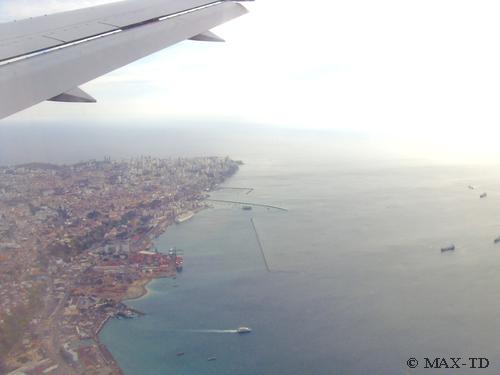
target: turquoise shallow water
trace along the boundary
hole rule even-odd
[[[500,356],[497,350],[500,307],[500,248],[493,246],[493,238],[500,234],[500,180],[494,168],[471,168],[396,166],[345,167],[332,162],[293,164],[289,160],[251,160],[226,185],[256,188],[251,194],[228,190],[215,192],[213,197],[274,204],[288,208],[289,212],[261,209],[245,212],[239,206],[220,204],[197,215],[189,222],[171,227],[158,241],[158,248],[166,250],[174,245],[185,252],[185,271],[175,280],[156,280],[150,286],[151,294],[131,304],[148,314],[137,320],[112,320],[100,335],[128,375],[179,374],[407,374],[430,373],[425,369],[408,370],[406,359],[441,356],[482,356],[490,359],[491,366],[476,373],[495,374],[499,372]],[[267,272],[250,221],[253,216],[272,273]],[[253,327],[252,334],[242,336],[221,330],[231,330],[241,325]],[[488,200],[479,200],[479,191],[466,189],[469,182],[489,192]],[[440,254],[440,246],[454,241],[458,249],[452,254]],[[467,369],[457,373],[470,374],[473,370]],[[207,362],[208,357],[217,357],[217,361]],[[176,352],[185,352],[184,357],[177,357]]]

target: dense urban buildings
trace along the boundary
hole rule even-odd
[[[99,341],[98,332],[109,318],[128,318],[140,313],[125,306],[121,300],[142,295],[146,282],[153,278],[173,276],[182,266],[182,259],[174,252],[157,252],[152,241],[170,225],[205,207],[206,194],[237,171],[240,163],[227,158],[160,159],[149,157],[142,157],[124,161],[91,161],[62,166],[36,163],[11,167],[0,167],[0,374],[117,374],[122,373],[108,351]]]

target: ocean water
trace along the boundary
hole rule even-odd
[[[129,303],[148,314],[135,320],[111,320],[101,333],[101,340],[107,345],[127,375],[187,374],[191,375],[352,374],[422,374],[446,372],[456,374],[500,374],[498,343],[500,328],[500,247],[492,242],[500,233],[500,167],[443,165],[422,160],[407,160],[359,134],[278,130],[252,126],[189,125],[162,127],[47,125],[14,124],[0,127],[0,164],[12,164],[32,161],[71,162],[108,155],[116,159],[143,154],[157,156],[227,155],[245,162],[239,173],[225,183],[226,187],[252,187],[254,191],[222,190],[213,193],[214,198],[269,204],[287,208],[288,212],[263,208],[243,211],[239,205],[217,204],[183,224],[171,226],[158,241],[158,248],[166,250],[174,246],[184,251],[185,267],[180,277],[153,281],[148,296]],[[437,370],[424,369],[424,358],[447,357],[487,357],[491,363],[487,369]],[[236,335],[233,330],[242,324],[254,330],[248,335]],[[442,254],[439,248],[452,242],[457,251]],[[416,369],[407,368],[406,361],[414,356],[420,363]],[[262,254],[253,226],[252,219],[263,247]],[[483,191],[488,193],[486,200],[478,197]]]
[[[498,374],[500,370],[500,355],[497,349],[500,324],[500,248],[492,243],[500,233],[500,170],[496,168],[427,166],[418,164],[372,162],[347,164],[333,158],[309,157],[305,161],[296,155],[269,151],[269,158],[256,155],[244,159],[247,165],[224,185],[231,187],[252,187],[254,192],[223,190],[213,193],[214,198],[271,204],[286,208],[288,212],[262,208],[244,212],[239,205],[219,204],[198,214],[189,222],[171,227],[158,241],[158,248],[166,250],[174,246],[184,251],[185,271],[176,279],[154,281],[147,296],[130,304],[148,314],[136,320],[115,320],[106,326],[101,337],[128,375],[185,374],[291,374],[425,374],[433,371],[421,368],[425,357],[485,357],[491,362],[487,369],[447,370],[456,373]],[[252,327],[250,335],[238,335],[230,331],[241,325]],[[266,268],[251,221],[255,224],[270,272]],[[406,361],[414,356],[422,365],[416,369],[408,369]],[[442,254],[439,248],[450,243],[456,244],[456,251]],[[489,192],[486,200],[478,197],[483,191]],[[475,190],[468,189],[469,184],[477,186]]]

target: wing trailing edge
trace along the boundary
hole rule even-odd
[[[0,24],[0,53],[0,77],[0,119],[8,116],[46,100],[73,102],[93,102],[94,98],[77,88],[83,84],[160,50],[187,39],[219,41],[220,38],[208,30],[247,13],[247,9],[236,0],[128,0],[108,6],[90,8],[83,13],[71,13],[72,17],[76,17],[79,23],[69,25],[62,13],[53,18],[34,18],[32,25],[29,20],[19,21],[13,29],[11,34],[2,34],[2,30],[9,30],[9,24]],[[114,19],[108,25],[120,27],[111,30],[94,28],[97,30],[107,30],[96,35],[88,35],[81,30],[94,30],[93,26],[82,26],[93,19],[96,14],[101,19]],[[62,30],[63,26],[71,30],[67,38],[58,34],[53,46],[43,34],[47,34],[46,28]],[[42,44],[23,45],[26,38],[35,40],[37,36],[44,39]],[[167,5],[176,12],[165,15],[164,11]],[[163,13],[152,13],[160,4]],[[121,6],[127,7],[126,11],[120,12]],[[122,26],[126,20],[134,23]],[[57,22],[46,23],[49,19]],[[76,35],[79,39],[73,40]]]

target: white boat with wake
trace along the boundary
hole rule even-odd
[[[240,327],[235,331],[239,334],[244,334],[252,332],[251,328],[242,326]]]

